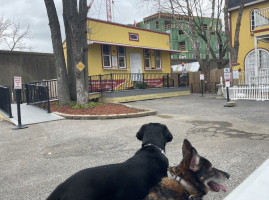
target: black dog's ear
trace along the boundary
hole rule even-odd
[[[166,141],[167,142],[168,142],[172,141],[173,137],[171,133],[168,129],[167,126],[163,125],[163,130],[165,135]]]
[[[145,125],[143,125],[137,133],[136,136],[138,140],[142,141],[144,135],[144,131]]]

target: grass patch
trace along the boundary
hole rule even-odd
[[[83,104],[76,104],[76,102],[71,102],[70,105],[72,109],[83,109],[94,108],[94,107],[102,105],[102,103],[100,103],[90,102],[90,103],[85,105]]]

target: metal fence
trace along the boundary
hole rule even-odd
[[[171,74],[167,73],[113,73],[109,74],[89,76],[89,91],[90,93],[95,92],[103,92],[108,91],[125,90],[138,89],[155,88],[170,87],[174,86],[174,81],[172,78]]]
[[[0,109],[4,111],[11,119],[12,117],[11,104],[10,91],[8,87],[0,86]]]
[[[41,107],[45,109],[50,113],[50,102],[49,91],[49,87],[47,86],[31,84],[25,84],[26,92],[26,101],[28,105],[33,105],[43,103],[44,107]]]

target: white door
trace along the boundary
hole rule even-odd
[[[130,70],[132,74],[132,81],[141,81],[142,79],[142,63],[141,54],[139,53],[130,53]]]

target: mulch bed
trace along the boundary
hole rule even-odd
[[[80,108],[81,109],[74,109],[69,105],[62,106],[58,106],[54,103],[55,104],[51,104],[51,112],[57,112],[66,114],[77,115],[103,115],[122,114],[126,114],[142,112],[139,110],[133,109],[129,107],[123,105],[115,104],[105,104],[97,105],[96,107],[84,109]]]

